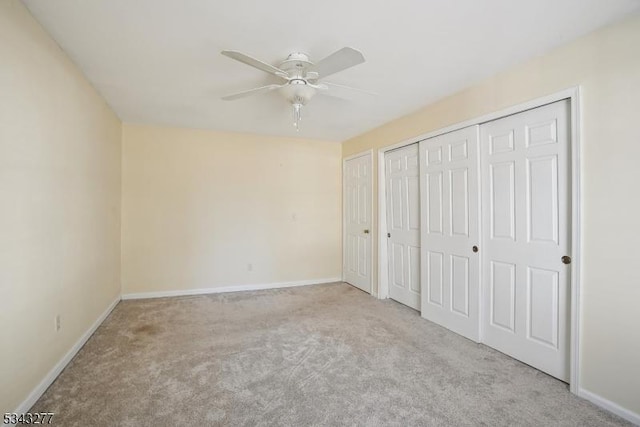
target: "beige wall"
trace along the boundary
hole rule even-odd
[[[120,122],[79,71],[17,0],[1,0],[0,5],[0,299],[0,413],[14,411],[55,365],[120,294]],[[61,330],[56,333],[54,319],[57,314],[61,315]]]
[[[265,284],[341,277],[341,147],[340,143],[287,138],[278,138],[244,134],[125,124],[123,128],[123,147],[122,272],[123,294],[222,287],[251,284]],[[252,264],[253,270],[248,272],[248,264]]]
[[[640,413],[640,247],[640,200],[638,188],[640,181],[640,128],[637,123],[640,116],[640,14],[621,23],[608,27],[480,83],[470,88],[365,134],[344,142],[343,157],[374,147],[378,148],[574,86],[582,85],[583,127],[582,149],[583,207],[582,352],[581,386],[636,413]],[[377,182],[374,196],[377,200]]]

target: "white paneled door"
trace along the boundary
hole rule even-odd
[[[483,342],[499,350],[562,380],[569,380],[569,310],[570,255],[569,130],[569,101],[561,101],[481,125],[482,174],[483,260]]]
[[[372,202],[372,154],[367,154],[348,160],[344,162],[344,189],[345,193],[344,206],[345,247],[343,267],[344,280],[366,292],[371,293],[371,276],[372,214],[371,210]]]
[[[421,312],[423,317],[475,341],[479,340],[480,325],[479,304],[480,275],[477,249],[479,239],[478,126],[473,126],[419,142],[420,150],[421,240],[422,289]]]
[[[417,310],[420,310],[420,209],[418,143],[385,153],[386,196],[389,284],[389,297]]]

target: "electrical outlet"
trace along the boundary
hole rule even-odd
[[[247,267],[248,271],[253,271],[253,267],[252,263],[249,263]]]
[[[55,318],[55,329],[57,333],[61,328],[61,317],[60,315],[56,315]]]

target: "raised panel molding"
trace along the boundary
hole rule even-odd
[[[443,234],[442,219],[443,189],[442,172],[427,173],[427,187],[429,206],[427,214],[428,233],[437,234]]]
[[[490,316],[491,324],[510,332],[515,332],[515,264],[491,261],[490,284],[491,293]]]
[[[369,209],[370,203],[367,197],[366,185],[360,184],[358,186],[358,210],[357,208],[358,214],[358,221],[361,223],[366,223],[369,216]]]
[[[557,155],[547,156],[527,159],[527,178],[529,184],[527,188],[528,221],[528,240],[530,241],[558,243],[559,225],[558,192],[558,174]]]
[[[391,174],[399,172],[403,170],[402,162],[402,158],[397,158],[389,161],[389,170]]]
[[[410,246],[408,248],[409,255],[408,256],[410,280],[410,290],[415,293],[420,294],[420,247]]]
[[[491,135],[490,138],[490,147],[489,145],[491,155],[500,153],[509,152],[514,150],[514,131],[512,130],[507,133],[500,135]]]
[[[357,265],[358,265],[358,274],[365,276],[368,269],[368,260],[366,256],[365,257],[366,251],[366,246],[367,242],[365,237],[359,236],[358,239],[358,246],[359,244],[358,251],[359,257]]]
[[[526,140],[526,146],[531,147],[556,143],[558,142],[557,129],[557,120],[553,118],[553,120],[526,126],[525,132]]]
[[[350,235],[347,237],[348,245],[348,254],[349,260],[348,269],[353,273],[357,272],[356,265],[357,267],[357,239],[355,235]]]
[[[442,151],[441,147],[431,149],[427,150],[427,164],[428,166],[441,164],[442,162]]]
[[[391,226],[392,230],[404,229],[404,225],[403,223],[404,219],[402,201],[401,197],[396,197],[395,195],[401,194],[403,185],[402,178],[398,177],[390,178],[391,187],[391,191],[390,195],[392,212],[391,219]]]
[[[527,280],[527,298],[528,302],[527,306],[527,337],[538,342],[556,349],[558,348],[559,306],[559,272],[528,267]]]
[[[406,178],[407,191],[409,195],[415,195],[419,203],[411,203],[412,197],[408,198],[408,230],[414,230],[419,232],[420,226],[420,215],[419,192],[419,176],[410,176]]]
[[[449,144],[449,161],[452,162],[464,160],[468,159],[468,142],[465,138],[465,140],[460,141]]]
[[[428,285],[428,299],[430,303],[440,306],[443,304],[443,270],[444,254],[437,252],[428,252],[427,257]]]
[[[451,274],[450,272],[451,288],[451,308],[452,312],[457,313],[468,318],[469,312],[469,259],[465,257],[453,255],[450,258]]]
[[[490,165],[490,199],[491,233],[490,237],[493,239],[504,239],[515,240],[515,193],[514,162],[504,162],[502,163],[495,163]]]
[[[398,244],[392,244],[392,261],[394,265],[393,285],[395,286],[405,288],[404,282],[403,271],[404,259],[403,246]]]
[[[452,235],[469,236],[469,199],[468,168],[461,168],[450,171],[450,221],[450,232]]]
[[[407,170],[410,171],[414,171],[418,169],[419,167],[419,158],[417,153],[416,155],[412,155],[407,157]]]

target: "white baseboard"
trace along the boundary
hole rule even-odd
[[[636,425],[640,426],[640,414],[636,413],[617,404],[594,393],[583,388],[578,389],[578,396],[590,401],[595,404],[615,414]]]
[[[31,392],[28,396],[18,407],[14,412],[18,414],[28,412],[29,410],[48,388],[54,382],[58,376],[67,365],[84,345],[121,300],[119,295],[107,308],[90,327],[78,340],[73,346],[48,373],[44,378]]]
[[[260,284],[253,284],[208,288],[194,289],[148,292],[123,294],[121,299],[126,300],[156,298],[182,296],[188,296],[206,294],[222,293],[246,291],[263,290],[281,288],[294,287],[337,282],[341,282],[343,278],[337,277],[332,278],[316,279],[288,282],[284,282]]]

